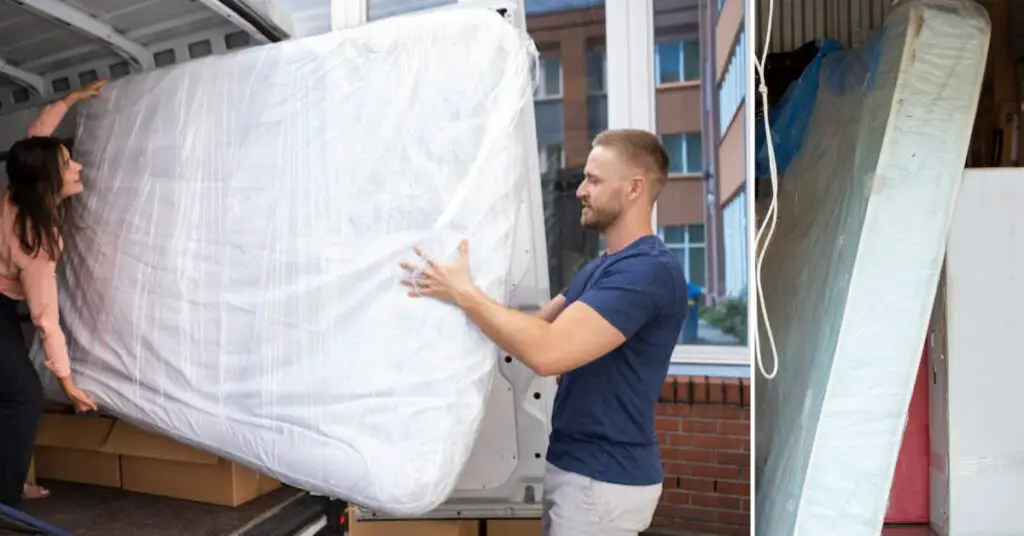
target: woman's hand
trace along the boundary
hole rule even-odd
[[[61,386],[66,396],[78,412],[98,411],[98,407],[89,394],[79,389],[71,378],[67,377],[60,380]]]
[[[93,98],[99,95],[102,88],[107,84],[107,80],[98,80],[67,93],[63,98],[69,107],[79,102]]]

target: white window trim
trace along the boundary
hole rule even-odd
[[[538,82],[534,94],[534,102],[545,102],[562,100],[564,92],[564,66],[561,57],[547,57],[541,56],[539,60],[538,72],[541,78]],[[546,86],[545,71],[542,64],[546,60],[557,60],[559,65],[558,74],[559,83],[558,86],[558,92],[553,94],[543,94],[539,92]]]
[[[661,79],[660,60],[659,56],[655,51],[654,56],[655,65],[654,70],[656,80],[658,86],[669,84],[675,84],[691,82],[695,82],[699,79],[691,80],[685,80],[686,61],[685,54],[685,44],[693,39],[664,39],[655,43],[655,50],[658,45],[664,43],[679,42],[681,46],[679,51],[680,59],[680,74],[681,80],[675,81],[670,81],[666,82]]]
[[[606,0],[605,4],[608,111],[608,128],[634,128],[656,133],[654,47],[653,0]],[[745,344],[732,346],[692,345],[677,345],[673,354],[673,363],[705,364],[709,363],[750,365],[749,339]],[[657,204],[652,215],[652,227],[657,229]],[[748,163],[751,148],[748,144]]]
[[[365,0],[351,1],[353,0],[331,0],[330,6],[331,12],[331,27],[332,31],[355,27],[366,23],[367,19],[367,12]]]
[[[726,346],[722,345],[678,345],[674,348],[671,359],[673,364],[725,365],[734,365],[749,366],[751,362],[750,351],[747,344]]]

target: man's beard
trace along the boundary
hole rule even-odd
[[[606,230],[617,219],[617,213],[610,210],[601,211],[596,209],[592,206],[584,206],[581,210],[581,215],[580,220],[583,227],[599,232]]]

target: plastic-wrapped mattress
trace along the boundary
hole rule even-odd
[[[460,238],[469,237],[474,281],[499,302],[508,297],[513,238],[527,186],[529,154],[537,151],[516,126],[531,100],[535,50],[529,39],[490,10],[459,10],[391,19],[356,29],[212,57],[114,82],[81,112],[75,150],[85,169],[86,192],[74,200],[77,229],[68,233],[60,276],[61,304],[75,375],[106,412],[261,470],[290,484],[390,514],[418,514],[446,500],[469,456],[480,424],[499,352],[457,309],[434,300],[408,298],[398,263],[418,244],[437,257],[454,257]]]
[[[947,234],[968,149],[987,56],[991,24],[983,7],[969,0],[909,0],[896,6],[878,35],[859,48],[829,55],[823,62],[817,99],[802,147],[780,185],[778,230],[766,253],[762,274],[764,300],[778,346],[780,370],[774,379],[756,378],[756,533],[765,536],[877,536],[880,531],[941,268]],[[763,323],[759,331],[762,348],[769,348]]]

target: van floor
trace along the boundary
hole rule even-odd
[[[39,482],[51,491],[51,497],[22,502],[21,511],[78,536],[104,536],[121,535],[144,536],[229,536],[304,493],[292,488],[284,487],[235,508],[226,507],[129,492],[118,489],[43,480]]]

